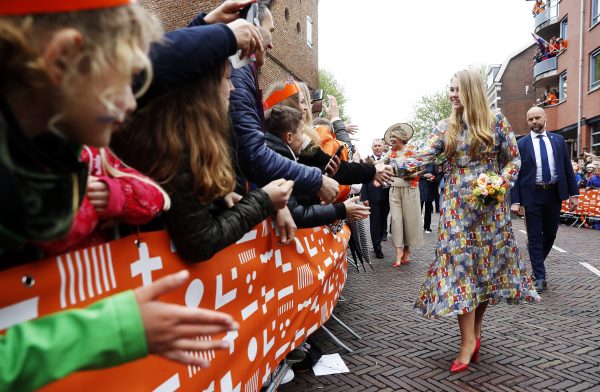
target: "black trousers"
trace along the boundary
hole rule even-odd
[[[528,240],[528,249],[531,262],[533,275],[535,279],[546,279],[546,272],[544,262],[552,248],[558,228],[560,216],[561,202],[557,188],[545,190],[536,188],[535,203],[526,207],[525,212]]]
[[[421,210],[423,213],[423,207],[425,207],[424,218],[424,222],[423,229],[431,231],[431,217],[433,210],[433,202],[431,201],[424,201],[426,202],[421,202]]]
[[[387,236],[387,217],[389,213],[389,199],[386,199],[387,202],[374,203],[370,203],[369,205],[371,209],[369,218],[370,224],[370,232],[373,248],[375,252],[381,252],[381,239],[385,236]]]

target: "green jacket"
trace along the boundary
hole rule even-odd
[[[132,291],[126,291],[98,302],[85,309],[64,311],[14,326],[8,329],[4,336],[0,335],[0,392],[9,391],[28,391],[36,389],[79,370],[107,368],[147,356],[147,342],[139,308]]]

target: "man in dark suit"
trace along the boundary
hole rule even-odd
[[[381,246],[381,241],[387,240],[387,218],[390,210],[389,203],[389,186],[384,185],[376,187],[373,182],[363,184],[361,192],[361,200],[372,209],[369,217],[370,223],[370,233],[373,247],[376,257],[381,259],[385,258]],[[373,155],[368,157],[375,162],[381,159],[383,155],[383,149],[384,145],[382,139],[374,139],[372,145]]]
[[[527,123],[531,130],[530,134],[521,138],[518,142],[518,146],[521,158],[521,168],[517,179],[511,191],[512,211],[525,216],[527,229],[529,257],[531,261],[536,290],[540,293],[547,287],[544,261],[552,248],[558,228],[562,200],[569,199],[569,209],[574,212],[578,203],[578,189],[566,144],[563,137],[557,134],[552,134],[546,131],[546,115],[544,109],[537,107],[533,107],[527,113]]]

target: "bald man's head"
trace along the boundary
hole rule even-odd
[[[533,107],[527,111],[527,123],[531,131],[540,134],[545,131],[546,123],[546,114],[544,109],[539,107]]]

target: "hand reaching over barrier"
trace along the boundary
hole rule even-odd
[[[365,219],[369,216],[370,212],[370,207],[367,206],[361,203],[357,203],[359,196],[354,197],[349,199],[344,202],[346,209],[346,218],[349,220],[360,220]]]
[[[287,181],[284,179],[279,179],[271,182],[262,188],[268,195],[275,209],[280,209],[286,206],[293,189],[294,181]]]
[[[166,294],[182,286],[184,282],[188,280],[190,274],[186,269],[175,274],[169,275],[146,287],[137,288],[134,292],[140,311],[146,334],[149,353],[159,355],[177,362],[188,365],[193,365],[206,368],[211,364],[206,360],[195,356],[189,352],[229,349],[229,343],[223,340],[199,341],[194,338],[203,335],[211,335],[238,329],[239,325],[227,314],[206,309],[190,308],[184,306],[171,304],[158,300],[159,296]]]

